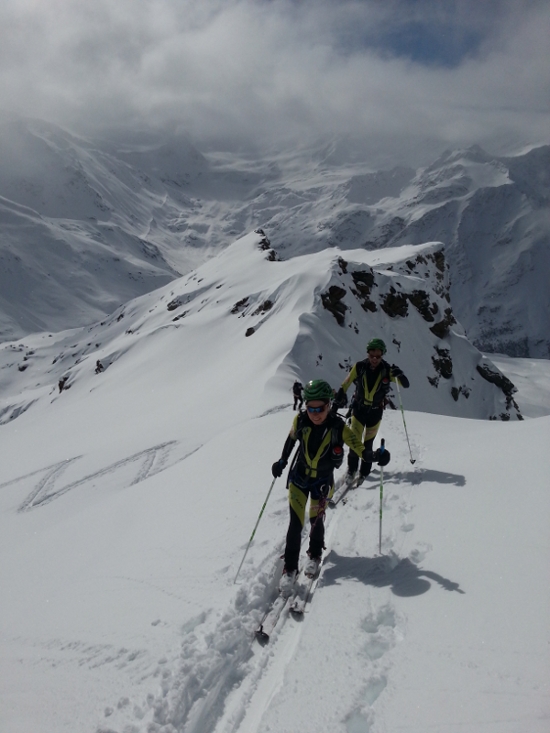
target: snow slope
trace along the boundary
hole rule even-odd
[[[540,359],[523,359],[491,354],[490,357],[492,362],[506,377],[512,381],[517,389],[516,399],[521,404],[522,414],[529,417],[537,417],[550,414],[550,361]]]
[[[256,246],[263,238],[251,234],[180,281],[129,303],[103,324],[60,334],[38,334],[1,348],[3,403],[27,407],[0,426],[3,475],[0,484],[0,688],[2,733],[95,733],[250,733],[426,731],[482,730],[503,733],[545,733],[548,728],[548,525],[550,501],[547,489],[549,417],[503,422],[409,411],[422,377],[412,343],[432,344],[427,321],[402,319],[400,335],[412,334],[396,356],[413,383],[403,396],[415,465],[411,465],[400,411],[387,411],[381,431],[393,458],[384,473],[382,558],[378,557],[379,472],[327,518],[327,556],[317,591],[302,623],[284,617],[268,647],[259,647],[252,633],[273,591],[287,524],[287,503],[282,479],[276,485],[236,586],[234,576],[271,481],[270,465],[279,455],[293,416],[289,400],[293,376],[341,376],[333,351],[349,349],[348,334],[355,334],[353,358],[363,355],[364,339],[322,306],[321,292],[342,274],[337,251],[277,263]],[[389,250],[358,262],[347,253],[348,271],[373,267],[379,287],[390,277],[407,293],[407,277],[384,267],[403,261]],[[295,347],[305,333],[323,355],[322,364],[312,366]],[[473,347],[459,339],[451,352],[462,369],[471,368]],[[480,393],[499,399],[500,389],[478,376]],[[464,406],[433,388],[433,404]],[[247,296],[252,312],[230,310]],[[104,359],[106,371],[94,375],[95,359]],[[68,387],[59,393],[57,379],[68,373]],[[425,257],[438,249],[428,244],[418,249]]]

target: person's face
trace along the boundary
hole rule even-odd
[[[374,350],[368,351],[368,360],[372,368],[374,368],[378,366],[383,356],[382,350],[376,349]]]
[[[329,409],[329,404],[321,400],[312,400],[305,405],[311,422],[315,425],[320,425],[326,420]]]

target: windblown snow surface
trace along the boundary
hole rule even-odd
[[[61,334],[37,334],[1,347],[0,504],[0,732],[5,733],[299,733],[546,733],[550,730],[549,651],[550,388],[547,361],[502,360],[501,369],[518,382],[517,402],[526,419],[503,421],[460,416],[473,409],[468,399],[453,400],[440,387],[428,393],[420,351],[431,348],[431,334],[422,319],[403,321],[360,310],[359,329],[341,327],[319,304],[321,291],[332,280],[337,254],[321,253],[284,262],[268,262],[252,234],[181,280],[131,302],[105,322]],[[288,517],[284,479],[277,480],[236,584],[235,575],[272,480],[269,465],[278,458],[293,417],[290,395],[292,380],[327,376],[336,388],[346,372],[337,363],[362,358],[367,335],[382,335],[390,344],[388,360],[400,364],[412,382],[402,393],[411,453],[400,410],[387,410],[380,431],[393,458],[383,474],[382,554],[379,550],[380,471],[327,516],[326,554],[317,590],[301,622],[284,614],[267,647],[259,646],[253,633],[275,590]],[[455,363],[482,403],[478,418],[489,415],[500,392],[475,372],[476,353],[458,329],[449,336]],[[107,367],[101,374],[93,373],[97,358]],[[362,252],[363,266],[379,254]],[[58,379],[68,375],[67,387],[59,393]]]

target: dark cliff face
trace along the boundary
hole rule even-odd
[[[374,335],[383,336],[388,346],[388,359],[394,359],[406,370],[416,361],[415,385],[406,398],[417,409],[430,411],[436,403],[450,414],[507,420],[521,418],[520,411],[512,396],[516,389],[489,360],[483,361],[482,355],[467,341],[463,330],[454,315],[451,300],[449,270],[442,245],[419,245],[417,254],[399,259],[396,250],[389,256],[389,264],[370,267],[342,257],[338,258],[331,279],[319,295],[321,309],[326,313],[324,323],[334,324],[333,339],[340,342],[338,367],[344,372],[349,370],[355,361],[364,357],[365,342]],[[327,354],[317,356],[317,366],[328,367]]]

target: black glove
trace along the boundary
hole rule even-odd
[[[287,464],[286,460],[280,459],[274,463],[271,468],[273,477],[277,478],[281,476]]]
[[[407,388],[409,387],[410,383],[408,379],[405,375],[403,371],[396,365],[391,365],[391,374],[393,378],[398,380],[402,387]]]
[[[389,451],[387,449],[381,450],[379,447],[373,454],[373,460],[380,466],[386,466],[390,461],[391,456]]]
[[[348,402],[347,395],[343,388],[340,388],[337,393],[333,401],[333,403],[337,408],[341,408],[346,406]]]

